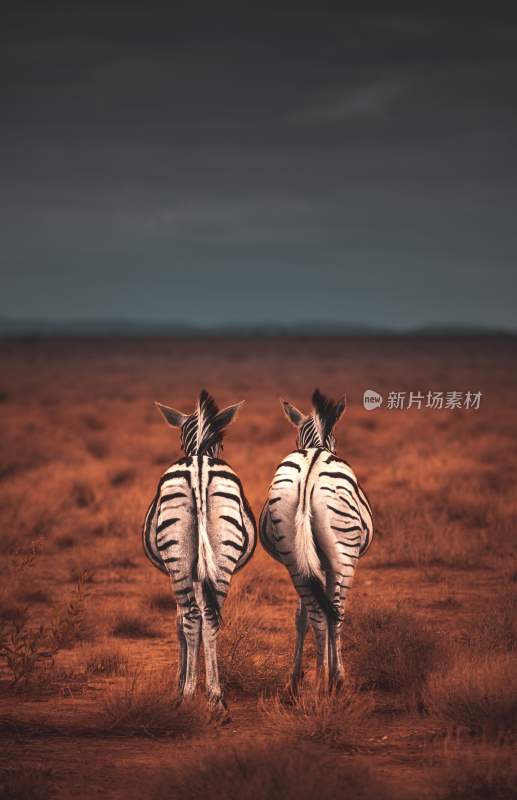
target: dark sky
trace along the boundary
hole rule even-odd
[[[418,2],[412,12],[371,11],[358,13],[292,5],[290,11],[251,13],[243,2],[236,16],[216,5],[185,4],[43,2],[14,4],[1,14],[2,64],[1,279],[0,318],[116,319],[206,323],[328,321],[396,326],[454,322],[516,327],[517,179],[516,128],[517,22],[486,4],[484,15],[428,11]]]

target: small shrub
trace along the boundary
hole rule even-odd
[[[0,622],[17,622],[25,620],[27,615],[27,611],[26,607],[12,601],[4,600],[0,609]]]
[[[457,610],[462,607],[462,603],[453,597],[448,597],[434,601],[427,606],[429,609],[438,610],[442,610],[446,611],[451,610]]]
[[[122,469],[113,473],[110,478],[110,484],[114,487],[118,487],[126,485],[134,481],[135,477],[135,472],[131,469]]]
[[[165,592],[159,591],[152,594],[149,599],[149,607],[154,610],[167,612],[176,610],[177,606],[176,600],[172,592]]]
[[[153,629],[146,620],[125,614],[122,614],[119,618],[113,628],[112,632],[113,636],[120,638],[139,639],[143,639],[160,638],[160,633]]]
[[[371,725],[371,717],[375,704],[371,695],[357,692],[356,688],[348,687],[337,693],[322,695],[316,691],[304,691],[288,705],[283,704],[278,697],[261,700],[260,709],[265,728],[273,733],[296,739],[304,739],[343,749],[351,749],[364,742],[366,729]]]
[[[52,622],[48,625],[39,624],[32,619],[27,608],[13,618],[1,619],[0,624],[0,656],[11,673],[13,686],[24,685],[37,681],[37,673],[52,666],[54,658],[61,649],[69,647],[79,639],[85,638],[84,608],[85,592],[83,583],[79,581],[76,587],[75,594],[63,609],[54,609]]]
[[[344,650],[352,678],[361,689],[376,689],[388,693],[398,693],[407,705],[419,703],[424,682],[437,660],[437,645],[435,639],[418,620],[397,608],[379,608],[373,607],[365,610],[353,609],[349,612],[343,634],[344,642]]]
[[[46,592],[44,590],[36,588],[31,590],[22,591],[18,594],[18,598],[21,602],[31,604],[47,604],[50,600],[50,595]]]
[[[72,647],[77,641],[83,641],[91,637],[91,631],[85,619],[85,603],[89,594],[88,585],[90,578],[89,572],[85,571],[79,578],[76,584],[74,592],[68,603],[63,608],[54,610],[51,632],[51,640],[56,650]]]
[[[86,671],[91,675],[121,675],[127,673],[128,658],[121,653],[114,650],[100,650],[91,654],[86,663]]]
[[[261,691],[269,692],[280,690],[285,682],[288,674],[288,661],[286,653],[276,653],[273,659],[266,645],[262,645],[257,636],[256,614],[248,609],[238,599],[224,608],[224,621],[218,641],[219,666],[222,683],[226,689],[235,689],[245,693],[255,694]]]
[[[71,563],[69,571],[69,580],[74,583],[82,582],[86,587],[86,584],[93,584],[95,581],[95,565],[93,561],[86,562],[87,566],[85,565],[85,561],[81,560],[76,563]]]
[[[82,419],[85,427],[89,430],[98,432],[104,430],[106,426],[103,421],[93,414],[85,414]]]
[[[50,640],[49,630],[42,625],[35,627],[31,627],[28,618],[24,616],[21,620],[10,622],[3,622],[0,626],[0,657],[4,662],[11,673],[13,686],[29,682],[38,667],[53,657],[57,651],[53,646]]]
[[[493,738],[501,735],[514,736],[517,730],[517,675],[513,658],[508,655],[493,655],[472,661],[461,652],[447,671],[432,674],[428,681],[425,694],[425,704],[429,711],[448,728]]]
[[[77,482],[72,489],[72,498],[75,505],[79,508],[87,508],[93,505],[95,501],[95,492],[87,483],[81,482]]]
[[[175,688],[172,681],[165,681],[159,676],[139,671],[126,675],[123,686],[112,688],[103,701],[102,716],[99,725],[99,730],[127,735],[176,736],[189,736],[202,731],[208,720],[206,707],[194,700],[178,705]]]
[[[116,559],[111,562],[111,566],[114,568],[127,569],[136,569],[138,566],[133,559],[126,557],[120,559]]]
[[[75,538],[69,535],[64,535],[59,537],[55,540],[56,546],[60,549],[69,549],[74,547],[78,544]]]
[[[109,448],[106,442],[102,438],[95,438],[91,437],[86,443],[86,448],[89,453],[95,458],[99,460],[106,458],[109,452]]]

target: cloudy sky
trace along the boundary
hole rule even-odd
[[[477,16],[425,10],[419,3],[411,13],[367,12],[301,10],[274,13],[222,12],[220,5],[183,4],[49,2],[12,4],[1,20],[2,106],[1,144],[0,319],[119,320],[207,324],[329,321],[406,327],[430,323],[480,324],[517,328],[516,306],[517,206],[516,129],[517,19],[489,11]]]

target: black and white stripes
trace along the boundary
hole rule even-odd
[[[298,449],[286,457],[278,467],[270,487],[268,499],[261,515],[260,526],[260,540],[271,556],[286,566],[300,598],[296,624],[298,636],[291,687],[296,690],[301,673],[301,660],[304,638],[308,622],[312,625],[316,636],[318,665],[322,678],[326,675],[328,665],[330,684],[342,682],[343,671],[339,644],[346,596],[351,585],[358,558],[366,552],[371,543],[373,532],[372,512],[367,498],[350,466],[334,454],[335,441],[333,430],[345,407],[344,399],[335,404],[316,391],[313,396],[313,413],[306,417],[292,405],[283,401],[285,413],[298,430]]]
[[[143,524],[144,551],[154,566],[170,576],[178,607],[177,627],[180,645],[179,690],[181,695],[192,695],[196,687],[198,647],[203,641],[208,695],[216,707],[224,707],[218,673],[216,643],[222,609],[233,574],[244,566],[252,556],[256,542],[255,521],[238,476],[221,457],[223,430],[233,420],[240,403],[220,411],[206,390],[201,392],[195,412],[189,415],[159,404],[159,409],[169,424],[180,429],[184,455],[162,475]],[[334,427],[345,409],[345,398],[333,403],[316,390],[313,395],[313,411],[307,416],[283,400],[285,414],[298,430],[297,448],[280,463],[273,478],[260,521],[260,539],[268,554],[286,566],[300,599],[296,620],[297,639],[291,685],[295,692],[300,679],[304,638],[310,623],[316,636],[318,672],[332,687],[343,681],[340,642],[345,602],[359,558],[369,549],[373,534],[372,512],[367,498],[349,464],[335,455]]]
[[[181,661],[179,672],[179,689],[181,694],[190,695],[194,692],[197,673],[197,653],[201,639],[204,645],[208,693],[213,704],[222,704],[215,646],[222,606],[227,595],[232,575],[246,564],[252,555],[256,542],[255,521],[239,479],[229,465],[219,457],[223,430],[232,420],[240,404],[229,407],[220,412],[212,398],[204,390],[200,395],[196,411],[190,416],[163,406],[158,406],[169,424],[180,427],[182,442],[186,455],[171,466],[160,479],[156,493],[145,518],[143,532],[144,551],[154,565],[170,576],[178,608],[178,634],[180,638]]]

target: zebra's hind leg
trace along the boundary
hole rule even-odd
[[[183,695],[185,685],[187,662],[187,643],[183,628],[183,623],[181,615],[178,613],[176,621],[176,625],[179,647],[179,658],[177,678],[178,686],[178,692],[180,696]]]
[[[328,633],[328,647],[329,669],[329,689],[335,689],[339,690],[344,684],[345,676],[341,653],[341,622],[336,623],[329,620]]]
[[[353,553],[348,552],[342,556],[341,564],[336,567],[336,574],[338,578],[333,588],[334,596],[334,604],[339,610],[339,621],[329,623],[329,658],[332,664],[329,677],[330,687],[339,690],[345,684],[345,672],[342,659],[341,648],[341,637],[345,607],[346,607],[347,596],[352,584],[359,554],[358,545]]]
[[[328,620],[328,631],[327,644],[328,652],[329,690],[338,689],[344,684],[344,670],[341,655],[341,630],[342,620],[337,621],[330,618]],[[340,610],[340,618],[341,616],[341,583],[336,583],[336,573],[333,571],[328,571],[326,577],[326,593],[328,597],[333,597],[333,605]]]
[[[218,612],[206,600],[202,593],[198,600],[202,613],[202,634],[206,676],[206,688],[209,704],[217,716],[224,720],[229,720],[227,706],[224,699],[220,681],[217,656],[217,643],[220,621]]]
[[[317,686],[318,690],[324,690],[328,683],[328,647],[327,643],[328,637],[328,625],[326,616],[315,600],[308,610],[308,617],[314,632],[316,648]]]
[[[187,698],[192,697],[195,691],[197,680],[197,671],[198,655],[201,638],[202,622],[200,609],[193,594],[189,594],[187,601],[182,608],[182,626],[186,644],[186,668],[183,692],[183,697]]]
[[[293,670],[291,675],[290,688],[293,695],[296,695],[302,676],[302,662],[304,643],[306,634],[308,627],[308,622],[307,609],[300,599],[296,614],[296,619],[295,623],[297,636],[295,648]]]

